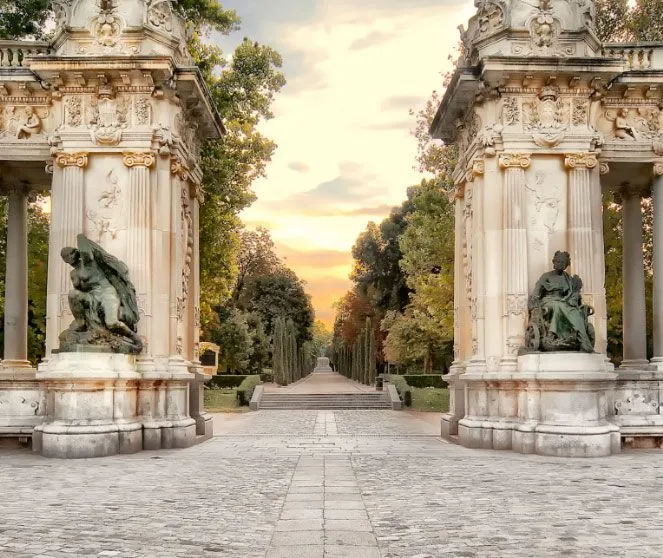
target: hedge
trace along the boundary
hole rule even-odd
[[[404,378],[409,386],[417,388],[424,388],[428,387],[441,388],[447,388],[448,384],[444,379],[442,375],[434,374],[418,374],[416,375],[405,375]]]
[[[241,385],[244,380],[251,376],[243,375],[214,375],[207,385],[212,388],[235,388]]]
[[[253,375],[249,376],[246,376],[240,385],[237,390],[237,394],[238,404],[241,406],[245,405],[249,405],[255,389],[255,387],[261,384],[261,380],[260,375]]]
[[[411,386],[409,386],[404,376],[398,375],[385,375],[385,378],[395,386],[401,399],[406,407],[411,407],[412,403],[412,395]]]

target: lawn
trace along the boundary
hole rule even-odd
[[[431,412],[447,412],[449,409],[449,392],[447,388],[443,389],[430,387],[426,388],[415,388],[411,388],[412,396],[412,410]]]
[[[204,402],[205,410],[212,412],[245,412],[249,410],[248,407],[238,407],[236,389],[234,388],[222,388],[218,389],[206,389],[204,393]]]

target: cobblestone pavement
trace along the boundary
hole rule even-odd
[[[602,459],[573,460],[523,456],[509,452],[470,450],[443,442],[436,436],[438,420],[435,415],[387,411],[261,411],[253,414],[216,416],[217,435],[212,441],[186,450],[173,450],[91,460],[51,460],[18,451],[0,450],[0,557],[54,556],[299,558],[314,557],[552,557],[660,557],[663,553],[663,452],[629,453]]]

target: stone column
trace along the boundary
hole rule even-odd
[[[6,260],[5,299],[4,332],[4,368],[31,368],[27,357],[28,299],[28,251],[27,192],[23,187],[15,187],[10,190],[8,198],[8,214]]]
[[[644,369],[648,364],[646,357],[646,311],[643,248],[643,223],[641,209],[641,197],[639,192],[626,189],[622,192],[623,208],[623,358],[622,367],[629,368]]]
[[[462,357],[461,350],[460,298],[462,289],[464,284],[462,269],[462,244],[463,222],[463,206],[464,184],[456,187],[456,191],[454,196],[455,218],[455,247],[454,270],[454,359],[451,367],[451,371],[457,373],[461,372]]]
[[[59,333],[69,325],[66,321],[70,315],[67,298],[70,287],[69,267],[62,260],[60,256],[61,249],[66,246],[76,246],[76,236],[84,231],[85,191],[84,187],[85,173],[88,163],[88,154],[81,152],[76,153],[59,153],[56,158],[51,199],[52,203],[51,224],[49,243],[49,256],[47,302],[47,324],[46,347],[47,357],[59,344]]]
[[[151,322],[151,284],[152,262],[151,252],[152,240],[151,206],[152,198],[150,171],[157,160],[153,152],[125,152],[123,157],[124,163],[129,169],[127,252],[126,262],[129,269],[131,279],[136,289],[137,300],[141,316],[138,325],[138,333],[147,341],[142,360],[152,355]]]
[[[652,187],[653,209],[654,218],[653,223],[653,334],[654,356],[652,363],[656,365],[659,370],[663,370],[663,163],[655,163],[654,168],[654,181]]]
[[[505,153],[500,156],[499,165],[506,172],[502,214],[503,222],[503,246],[504,278],[505,282],[503,291],[504,343],[501,369],[507,371],[515,371],[517,367],[517,356],[519,348],[523,345],[527,318],[528,280],[526,207],[526,180],[525,171],[531,165],[531,155],[522,153]]]

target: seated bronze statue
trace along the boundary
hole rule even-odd
[[[134,287],[129,278],[127,266],[83,235],[78,235],[77,240],[78,247],[64,247],[60,253],[64,261],[72,266],[71,277],[73,288],[69,293],[69,304],[74,320],[68,329],[60,334],[60,352],[83,351],[86,346],[96,346],[116,353],[139,354],[144,346],[137,333],[136,325],[139,319],[139,314]]]
[[[565,271],[570,266],[570,255],[566,252],[557,251],[553,259],[554,270],[543,274],[537,282],[528,302],[529,320],[525,343],[526,349],[530,351],[580,351],[590,353],[594,352],[595,331],[588,319],[594,312],[593,308],[583,304],[581,295],[582,281],[576,274],[572,276]]]

